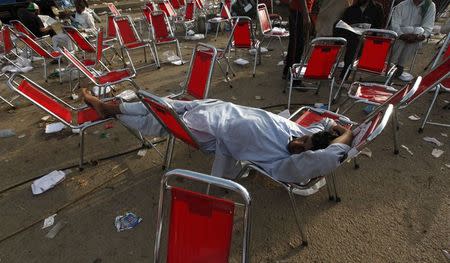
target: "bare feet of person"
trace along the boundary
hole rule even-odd
[[[92,95],[88,88],[84,87],[82,87],[81,90],[81,94],[85,103],[89,106],[93,108],[101,118],[105,118],[107,116],[106,115],[103,108],[103,102],[102,102],[96,97]]]

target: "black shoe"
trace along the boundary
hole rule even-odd
[[[397,78],[401,76],[404,70],[404,68],[400,66],[397,66],[397,68],[393,75],[394,78]]]

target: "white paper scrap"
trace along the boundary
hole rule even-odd
[[[138,151],[137,155],[141,157],[144,157],[146,155],[147,151],[147,149],[142,149]]]
[[[64,129],[65,127],[65,125],[61,122],[57,122],[55,123],[47,124],[45,128],[45,133],[49,134],[50,133],[55,133],[60,131]]]
[[[424,141],[432,143],[439,147],[443,145],[444,145],[444,144],[435,138],[433,137],[424,137],[423,139]]]
[[[407,151],[410,155],[413,155],[413,153],[407,146],[403,145],[400,146]]]
[[[58,214],[54,214],[50,216],[45,219],[43,224],[42,229],[44,229],[53,225],[55,220],[55,216]]]
[[[242,66],[249,64],[249,61],[241,58],[239,58],[235,60],[234,63],[235,63]]]
[[[431,154],[436,158],[439,158],[444,152],[443,150],[437,149],[433,149]]]
[[[284,65],[284,61],[280,61],[276,64],[279,66],[283,66]]]
[[[61,182],[65,179],[65,175],[64,171],[56,170],[40,178],[35,180],[31,185],[31,188],[34,195],[40,194],[52,188],[57,184]]]
[[[411,115],[407,118],[413,121],[421,120],[420,119],[420,117],[416,115]]]

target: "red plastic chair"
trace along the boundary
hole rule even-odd
[[[189,100],[190,98],[199,99],[206,99],[208,96],[209,89],[213,72],[215,60],[216,60],[217,52],[216,48],[213,46],[201,43],[198,43],[194,49],[192,56],[189,70],[187,74],[187,78],[182,91],[178,94],[168,96],[173,99]]]
[[[231,12],[231,0],[226,0],[221,2],[222,6],[220,12],[216,17],[209,19],[208,19],[207,23],[212,24],[216,24],[216,29],[215,40],[217,40],[218,33],[220,28],[222,24],[229,24],[231,27],[232,25],[231,19],[232,21]],[[208,26],[206,26],[206,30],[205,34],[205,38],[208,32]]]
[[[280,44],[281,50],[282,55],[284,55],[284,49],[281,38],[285,38],[290,36],[288,31],[282,32],[275,32],[273,31],[271,18],[267,8],[265,4],[258,4],[257,9],[258,18],[261,31],[263,38],[262,43],[265,39],[269,39],[269,41],[266,47],[268,49],[270,44],[273,39],[278,39]]]
[[[50,37],[51,36],[47,35],[40,37],[38,37],[27,28],[21,21],[17,20],[11,20],[10,19],[9,24],[13,26],[13,27],[16,31],[24,34],[28,36],[33,40],[39,42],[43,41],[46,45],[48,43],[44,41]]]
[[[111,13],[115,16],[119,16],[121,15],[119,11],[115,5],[114,4],[114,3],[109,2],[108,1],[107,6]]]
[[[31,38],[29,36],[22,33],[17,33],[17,37],[27,46],[43,59],[44,73],[44,77],[46,82],[48,81],[47,74],[47,59],[57,60],[58,62],[58,68],[60,73],[59,76],[59,82],[62,83],[61,59],[62,55],[59,51],[48,51],[45,49],[37,42]]]
[[[14,66],[19,68],[19,66],[9,57],[13,56],[17,58],[18,56],[13,50],[15,47],[13,42],[11,38],[11,29],[6,25],[5,25],[1,28],[0,33],[0,63],[4,60],[8,63],[12,64]],[[4,101],[7,104],[12,108],[16,108],[15,107],[12,103],[13,102],[15,98],[12,98],[8,99],[0,95],[0,100]],[[4,73],[0,72],[0,77],[4,76],[8,77],[6,72]]]
[[[367,73],[379,75],[385,77],[385,85],[389,85],[390,82],[396,70],[396,65],[391,66],[390,59],[391,59],[392,49],[397,38],[397,35],[394,31],[377,29],[368,29],[362,34],[359,46],[356,51],[354,61],[351,66],[349,66],[337,91],[334,100],[338,99],[340,95],[341,89],[350,72],[353,71],[352,83],[358,70]]]
[[[244,208],[242,235],[242,262],[249,262],[249,250],[251,227],[251,197],[247,190],[239,184],[230,180],[180,169],[175,169],[163,175],[161,183],[158,211],[154,257],[154,262],[166,262],[170,263],[183,262],[192,262],[205,263],[209,262],[222,263],[229,262],[229,258],[233,233],[234,218],[236,206]],[[238,204],[235,201],[197,192],[176,186],[171,186],[171,181],[176,178],[182,178],[191,182],[205,184],[224,189],[228,189],[237,194],[243,202]],[[163,233],[163,225],[167,225],[168,229],[167,246],[167,258],[165,261],[161,251],[161,241]],[[169,204],[166,200],[166,192],[170,192],[170,219],[164,222],[165,206]]]
[[[158,2],[158,8],[165,13],[168,18],[173,21],[174,20],[176,19],[177,15],[177,14],[174,8],[171,3],[167,0],[162,0],[164,1]]]
[[[63,48],[62,53],[66,59],[90,80],[94,84],[102,89],[105,89],[108,86],[114,85],[123,82],[130,82],[137,91],[139,88],[132,78],[135,78],[135,73],[128,68],[115,70],[103,73],[98,72],[91,68],[90,69],[87,67],[79,60],[65,48]],[[104,95],[104,90],[99,94]]]
[[[234,25],[232,30],[231,35],[228,41],[228,55],[233,47],[235,50],[240,49],[244,49],[248,51],[253,50],[255,54],[254,53],[254,57],[253,72],[252,70],[253,77],[255,77],[256,71],[256,64],[261,62],[261,58],[260,43],[256,38],[254,33],[253,28],[252,20],[248,17],[233,17],[233,23]]]
[[[306,56],[299,64],[293,64],[290,70],[290,79],[288,101],[288,109],[290,108],[292,92],[292,89],[300,89],[315,90],[317,95],[318,94],[321,81],[330,81],[330,87],[328,103],[328,110],[330,106],[335,82],[334,73],[346,46],[346,40],[342,38],[326,37],[320,37],[312,40],[307,52]],[[293,84],[295,80],[317,81],[319,84],[315,87],[294,87]]]
[[[194,28],[196,8],[195,2],[192,0],[188,0],[185,4],[184,13],[182,18],[180,19],[175,20],[175,25],[182,25],[185,31],[185,36],[187,36],[187,33],[189,29]]]
[[[144,104],[150,111],[165,129],[169,132],[169,136],[165,158],[163,166],[163,170],[170,168],[171,161],[172,161],[175,139],[179,139],[190,146],[196,149],[200,149],[199,143],[196,139],[192,134],[190,130],[184,123],[170,105],[168,104],[161,98],[142,90],[138,90],[138,95],[141,99]]]
[[[180,0],[169,0],[172,6],[175,10],[178,10],[184,7],[184,1]]]
[[[157,50],[156,46],[166,44],[176,44],[176,51],[177,55],[182,62],[182,56],[178,40],[175,36],[166,15],[163,11],[153,11],[150,16],[151,23],[153,30],[152,29],[153,38],[152,36],[153,41],[152,42],[156,55],[157,60],[159,61]]]
[[[149,48],[151,54],[155,62],[154,64],[144,65],[140,68],[155,65],[160,69],[160,65],[158,57],[156,53],[156,49],[154,50],[150,44],[150,42],[143,41],[140,37],[135,28],[130,17],[128,16],[115,16],[114,19],[117,34],[118,34],[121,47],[122,55],[124,50],[125,51],[129,59],[131,65],[134,71],[136,71],[134,64],[129,52],[137,49],[144,48],[144,53],[145,63],[147,64],[147,57],[146,48]]]

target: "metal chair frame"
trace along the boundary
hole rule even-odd
[[[156,11],[151,12],[150,19],[151,19],[151,23],[150,24],[152,28],[151,32],[152,38],[151,44],[153,45],[153,48],[156,55],[156,59],[159,65],[159,59],[157,50],[157,46],[159,45],[170,44],[174,44],[176,45],[176,49],[177,55],[180,59],[182,62],[182,55],[178,39],[176,38],[169,21],[165,12],[158,10],[154,10]],[[167,35],[160,38],[157,38],[157,33],[159,29],[153,21],[154,17],[158,17],[156,16],[163,16],[163,19],[166,27]]]
[[[206,23],[213,24],[217,24],[216,29],[215,37],[214,40],[216,41],[217,39],[220,26],[224,23],[229,23],[231,27],[232,25],[232,21],[231,23],[232,18],[230,8],[231,10],[230,0],[224,0],[226,1],[222,1],[222,7],[220,11],[220,12],[216,18],[209,19]],[[208,30],[208,25],[206,25],[205,37],[207,36]]]
[[[13,60],[8,57],[11,54],[18,58],[19,56],[12,50],[16,47],[15,46],[11,38],[11,28],[7,25],[5,25],[1,28],[0,33],[0,51],[4,52],[0,54],[0,61],[4,60],[9,63],[13,65],[15,67],[20,68]],[[13,97],[9,99],[8,99],[0,95],[0,100],[3,101],[12,108],[16,108],[12,102],[17,98]],[[4,73],[0,72],[0,77],[5,76],[6,78],[10,78],[6,72]]]
[[[164,208],[167,192],[174,187],[170,184],[171,179],[181,178],[186,180],[210,185],[229,190],[239,195],[243,202],[243,203],[232,201],[236,206],[244,207],[243,226],[242,251],[242,257],[241,255],[242,262],[250,262],[250,257],[249,253],[250,249],[251,221],[251,214],[252,200],[250,195],[246,189],[241,185],[230,180],[181,169],[175,169],[164,174],[161,180],[160,193],[157,218],[156,236],[155,240],[154,257],[154,262],[157,263],[162,261],[161,248],[161,243],[164,221],[163,223],[164,212]]]
[[[271,42],[274,38],[278,39],[281,48],[281,52],[282,56],[284,56],[284,52],[285,50],[283,46],[282,39],[283,38],[289,37],[289,32],[288,32],[284,34],[274,34],[272,31],[272,24],[268,10],[266,5],[264,4],[258,4],[257,7],[257,12],[259,24],[263,38],[261,41],[261,46],[265,39],[269,39],[268,43],[266,47],[268,49]],[[272,14],[273,12],[273,6],[272,8]]]

